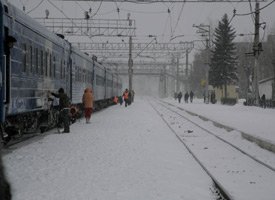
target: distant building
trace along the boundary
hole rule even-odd
[[[227,98],[234,99],[236,99],[237,102],[239,98],[239,87],[235,85],[227,85]],[[209,92],[210,96],[212,91],[213,93],[214,91],[215,95],[216,100],[220,102],[222,98],[226,97],[225,96],[225,92],[224,94],[225,91],[224,86],[221,88],[212,88],[214,87],[210,85],[208,88],[209,88]]]

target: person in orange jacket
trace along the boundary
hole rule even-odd
[[[86,88],[83,95],[82,100],[84,108],[85,115],[86,121],[86,123],[90,123],[90,120],[93,109],[93,103],[94,99],[93,97],[92,90],[88,88]]]

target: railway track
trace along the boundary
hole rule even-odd
[[[212,179],[216,187],[221,199],[227,199],[231,200],[236,199],[274,199],[275,193],[272,188],[272,187],[265,183],[275,184],[275,167],[257,158],[253,155],[226,139],[227,136],[222,137],[220,133],[222,128],[204,125],[207,121],[191,115],[183,109],[172,104],[157,100],[149,102],[153,108],[179,140],[188,150],[190,153]],[[223,130],[226,131],[234,131],[232,130]]]

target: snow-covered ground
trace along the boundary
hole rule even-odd
[[[174,99],[170,98],[165,101],[182,106],[185,109],[195,113],[199,114],[222,124],[227,125],[236,129],[255,136],[269,141],[275,144],[275,109],[264,109],[260,107],[248,106],[244,106],[241,101],[237,104],[233,106],[222,105],[218,103],[216,104],[205,104],[202,99],[194,99],[194,103],[184,103],[178,104]]]
[[[92,124],[85,124],[82,119],[71,126],[71,134],[55,134],[56,130],[49,131],[50,133],[11,147],[4,154],[4,161],[9,179],[12,186],[13,200],[117,200],[143,200],[147,199],[164,200],[200,200],[215,199],[212,190],[212,181],[193,158],[188,151],[157,114],[146,99],[136,99],[133,105],[127,107],[116,105],[92,115]],[[201,100],[195,100],[193,104],[180,104],[196,113],[204,114],[217,120],[221,120],[239,129],[244,128],[250,133],[255,130],[255,134],[260,132],[271,140],[275,138],[272,134],[275,134],[275,110],[250,107],[245,107],[241,105],[230,106],[203,104]],[[239,120],[245,117],[254,122],[247,125]],[[269,194],[261,194],[262,199],[272,199]],[[176,100],[166,99],[169,101],[176,104]],[[265,122],[261,122],[263,115]],[[232,169],[236,176],[237,172]],[[269,182],[265,185],[270,187]]]

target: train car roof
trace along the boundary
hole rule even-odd
[[[8,6],[8,14],[12,19],[17,21],[24,25],[25,26],[38,33],[46,38],[50,39],[53,42],[60,45],[63,45],[64,47],[69,45],[69,42],[66,40],[61,38],[39,23],[34,19],[29,16],[6,0],[0,0],[2,4]],[[72,47],[72,51],[77,54],[92,62],[93,61],[91,57],[82,52],[78,49],[76,47]],[[107,72],[112,73],[112,71],[104,66],[100,63],[96,61],[94,61],[97,66],[101,68],[106,70]]]
[[[64,45],[64,43],[68,43],[69,42],[61,38],[39,23],[34,19],[29,16],[16,7],[10,3],[8,2],[9,3],[4,3],[8,8],[8,16],[9,16],[13,19],[11,20],[15,20],[19,22],[25,26],[36,32],[41,35],[55,43],[60,45]]]

